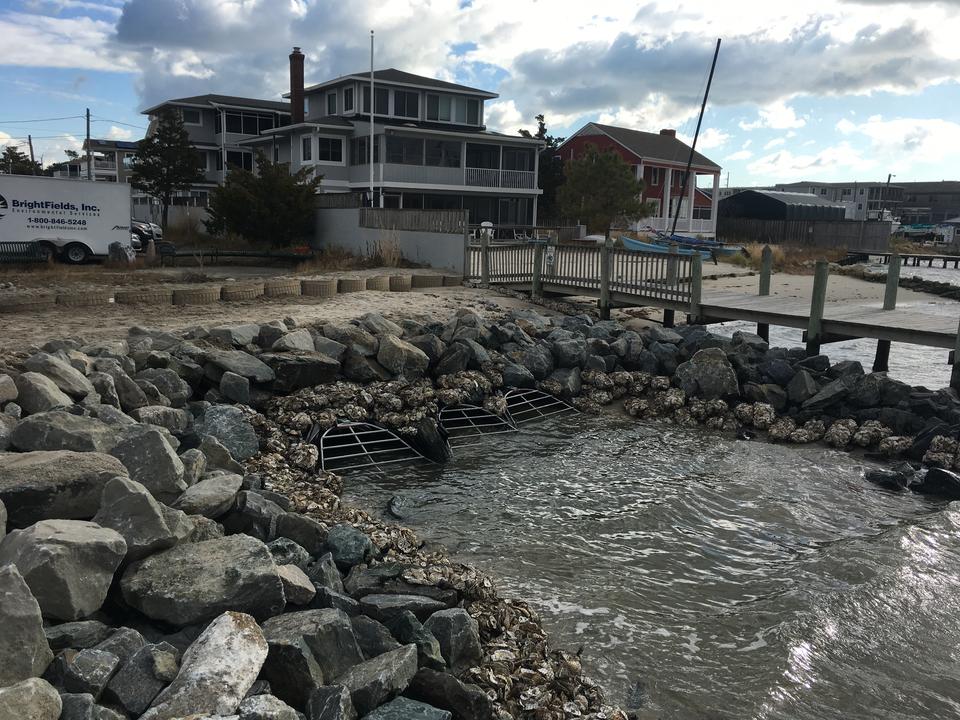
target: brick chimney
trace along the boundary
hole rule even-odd
[[[291,120],[293,124],[304,122],[304,56],[301,52],[299,47],[294,47],[289,57],[290,85]]]
[[[676,138],[676,129],[661,129],[659,135],[666,136]]]

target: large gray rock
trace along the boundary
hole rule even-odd
[[[365,658],[369,659],[398,648],[400,644],[393,636],[385,625],[373,619],[363,615],[358,615],[350,619],[357,642]]]
[[[422,350],[392,334],[381,335],[377,357],[378,362],[385,368],[396,375],[411,379],[421,377],[426,371],[430,363],[430,359]]]
[[[545,380],[554,368],[554,358],[549,348],[543,345],[535,345],[524,348],[516,358],[519,363],[528,370],[529,370],[536,380]]]
[[[490,720],[494,717],[492,702],[479,686],[462,682],[450,673],[420,668],[405,692],[410,698],[422,701],[439,708],[449,710],[460,720]]]
[[[294,565],[305,571],[312,561],[310,554],[306,549],[291,539],[281,536],[268,543],[267,546],[274,560],[278,566],[287,565]]]
[[[207,362],[222,371],[230,371],[254,381],[263,383],[273,381],[275,376],[273,370],[262,361],[250,354],[239,350],[230,351],[215,351],[207,354]]]
[[[59,720],[63,705],[60,697],[56,690],[46,681],[39,678],[31,678],[7,687],[0,687],[0,720]]]
[[[422,702],[404,697],[399,697],[377,708],[365,716],[364,720],[451,720],[452,716],[451,712],[437,708]]]
[[[275,391],[284,392],[292,392],[299,389],[332,382],[340,371],[340,364],[331,357],[315,351],[298,350],[281,353],[265,353],[260,357],[274,370],[276,377],[272,386]]]
[[[121,441],[110,450],[110,454],[119,459],[127,470],[130,477],[145,486],[158,500],[165,501],[177,497],[188,487],[184,481],[184,466],[164,434],[157,429],[150,429]]]
[[[42,374],[34,372],[26,372],[16,376],[14,380],[18,393],[17,402],[26,414],[30,414],[47,411],[59,407],[65,407],[73,404],[73,399],[58,388],[54,381]]]
[[[147,644],[143,636],[133,628],[121,627],[115,630],[104,640],[96,645],[93,649],[100,650],[118,656],[121,665],[129,661],[133,655]]]
[[[2,406],[17,399],[18,395],[18,390],[14,381],[8,374],[0,373],[0,406]]]
[[[108,452],[116,442],[116,428],[96,419],[59,410],[35,413],[20,421],[11,434],[10,441],[13,446],[22,452],[69,450],[80,452]]]
[[[314,338],[314,350],[329,357],[338,362],[341,361],[347,349],[346,345],[321,335]]]
[[[674,379],[688,397],[697,396],[707,399],[714,399],[732,396],[739,396],[739,384],[734,370],[722,349],[714,347],[698,351],[691,359],[678,366]]]
[[[329,685],[316,688],[310,695],[306,705],[306,712],[307,720],[356,720],[357,715],[352,703],[349,691],[343,685]]]
[[[24,362],[24,367],[29,371],[43,374],[52,380],[61,391],[74,398],[81,399],[94,392],[94,387],[84,374],[76,369],[64,360],[42,351],[29,357]]]
[[[350,693],[353,705],[359,715],[363,716],[394,697],[404,690],[417,671],[417,653],[415,645],[407,645],[354,666],[337,679],[337,683],[346,687]]]
[[[15,528],[23,528],[40,520],[53,518],[88,519],[93,517],[99,507],[102,490],[107,481],[113,477],[126,475],[126,470],[116,458],[98,453],[82,453],[67,451],[38,451],[23,453],[0,453],[0,498],[7,509],[9,526]]]
[[[46,617],[68,621],[86,617],[100,608],[104,601],[115,571],[126,554],[126,543],[118,532],[89,522],[74,520],[43,520],[26,529],[12,531],[0,543],[0,565],[10,563],[16,565]]]
[[[250,381],[246,378],[230,371],[223,373],[220,380],[219,389],[221,394],[228,400],[242,404],[249,405],[251,400],[250,385]]]
[[[117,477],[110,480],[104,487],[99,512],[93,517],[93,522],[116,531],[124,538],[127,547],[126,560],[133,561],[173,546],[176,542],[176,537],[167,525],[162,507],[142,484],[124,477]]]
[[[244,699],[238,708],[239,720],[299,720],[300,716],[294,709],[273,695],[265,694],[251,696]]]
[[[274,352],[298,351],[313,351],[315,350],[313,337],[307,329],[299,329],[284,335],[275,341],[271,347]]]
[[[101,403],[108,405],[117,409],[121,408],[119,397],[114,379],[112,376],[106,373],[97,371],[89,374],[87,378],[92,384],[96,392],[100,395]]]
[[[533,388],[535,384],[535,379],[530,370],[523,366],[515,363],[507,363],[504,367],[502,373],[504,388]]]
[[[170,720],[196,714],[228,716],[235,713],[244,697],[256,679],[267,656],[267,644],[259,627],[251,616],[238,612],[226,612],[215,619],[188,649],[184,654],[177,678],[156,697],[150,708],[141,716],[140,720]]]
[[[375,335],[388,335],[401,336],[403,333],[403,328],[379,314],[370,312],[361,316],[360,321],[364,328],[371,333]]]
[[[377,354],[379,343],[375,336],[363,329],[349,323],[331,323],[323,326],[323,333],[326,337],[344,345],[350,350],[365,357],[372,357]]]
[[[208,408],[201,418],[195,422],[195,431],[201,435],[209,435],[215,438],[229,450],[233,458],[241,461],[250,458],[259,451],[259,442],[255,431],[241,410],[231,405],[215,405]]]
[[[351,525],[341,524],[331,528],[327,534],[326,546],[338,567],[346,569],[363,562],[368,559],[373,550],[372,542],[366,534]]]
[[[312,518],[298,513],[285,512],[278,517],[275,530],[277,536],[290,539],[300,545],[311,555],[316,555],[325,551],[327,536],[327,530],[325,526]]]
[[[479,663],[482,657],[482,653],[477,622],[462,607],[436,611],[423,624],[438,640],[443,658],[454,673],[458,673]]]
[[[131,416],[139,422],[164,428],[172,433],[181,434],[188,430],[191,420],[190,414],[182,408],[154,405],[150,405],[131,411]]]
[[[223,515],[231,508],[243,482],[243,478],[239,474],[223,473],[210,476],[189,487],[171,506],[191,515],[200,515],[214,519]]]
[[[93,620],[87,620],[64,623],[47,627],[43,629],[49,647],[55,653],[68,648],[83,649],[93,647],[104,641],[114,632],[112,628],[99,621]]]
[[[261,326],[257,324],[248,323],[244,324],[225,325],[214,327],[209,330],[210,338],[234,346],[243,346],[251,344],[257,339],[260,334]]]
[[[219,469],[240,474],[244,473],[244,467],[234,459],[229,450],[218,440],[214,437],[209,435],[202,435],[200,444],[198,448],[203,454],[207,462],[207,466],[211,469]]]
[[[371,594],[363,597],[360,601],[361,610],[364,614],[388,625],[391,619],[404,611],[409,611],[423,621],[432,614],[447,607],[443,602],[420,595],[386,594]]]
[[[39,677],[54,658],[43,631],[40,607],[17,568],[12,565],[0,566],[0,628],[4,628],[0,634],[0,687],[10,685],[32,677]]]
[[[19,420],[5,413],[0,413],[0,452],[7,450],[10,445],[10,438]]]
[[[124,412],[130,412],[138,408],[151,404],[145,393],[137,383],[116,363],[109,362],[104,364],[97,364],[98,370],[110,375],[113,380],[115,389],[121,408]]]
[[[832,381],[819,390],[817,394],[805,401],[801,407],[804,412],[810,414],[820,413],[830,407],[839,403],[847,398],[860,379],[854,376],[847,375]]]
[[[109,681],[103,694],[104,700],[123,709],[129,716],[138,717],[145,711],[164,687],[176,678],[179,670],[178,651],[172,646],[166,643],[146,645],[137,650]]]
[[[59,690],[71,693],[88,693],[98,700],[107,683],[120,665],[120,658],[115,654],[99,649],[85,649],[80,651],[68,650],[60,653],[45,672],[44,677]]]
[[[182,626],[207,620],[229,609],[247,612],[262,619],[282,611],[285,602],[282,584],[269,551],[261,541],[245,535],[234,535],[202,542],[182,544],[132,564],[124,573],[120,585],[126,602],[151,618]]]
[[[426,628],[419,621],[410,611],[404,610],[388,620],[390,630],[394,637],[402,644],[413,644],[417,646],[418,660],[418,666],[439,670],[446,670],[446,663],[442,655],[439,643],[435,636]]]
[[[350,668],[364,660],[355,638],[350,620],[342,611],[331,609],[317,609],[284,614],[268,619],[262,628],[270,647],[270,654],[263,668],[264,677],[270,682],[273,692],[282,700],[301,707],[314,688],[339,677]]]
[[[60,720],[124,720],[124,716],[112,709],[96,703],[93,695],[86,693],[61,693],[60,697],[63,704]]]
[[[316,596],[316,590],[310,579],[303,570],[295,565],[278,565],[277,571],[283,585],[284,593],[287,603],[300,606],[307,605]]]
[[[787,395],[791,403],[798,405],[802,404],[819,392],[819,386],[810,373],[804,369],[800,369],[793,377],[786,386]]]

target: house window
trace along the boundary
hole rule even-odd
[[[342,138],[334,138],[320,137],[318,141],[317,161],[323,162],[342,163],[343,159]]]
[[[365,136],[363,137],[353,138],[351,141],[351,165],[364,165],[369,163],[369,138]],[[379,135],[374,138],[374,163],[380,162],[379,141]]]
[[[476,99],[467,99],[467,123],[471,125],[480,125],[479,116],[480,101]]]
[[[520,171],[533,171],[534,159],[534,154],[533,150],[524,148],[514,148],[504,147],[502,158],[502,169]]]
[[[242,117],[242,133],[248,135],[257,135],[259,132],[258,128],[259,118],[257,115],[248,114],[244,113]]]
[[[302,139],[302,147],[301,162],[307,162],[312,160],[312,138],[309,136],[304,136]]]
[[[327,115],[332,116],[337,114],[337,94],[335,91],[327,94]]]
[[[354,87],[346,87],[343,92],[343,100],[344,112],[352,112],[354,109]]]
[[[184,125],[193,125],[198,126],[202,125],[202,118],[201,111],[197,109],[182,108],[181,111],[181,115]]]
[[[474,143],[467,143],[466,148],[466,166],[470,168],[489,169],[499,169],[501,148],[497,145]]]
[[[821,188],[820,193],[821,196],[823,196],[827,195],[827,189],[825,188]]]
[[[374,115],[389,115],[389,90],[385,88],[375,88],[375,92]],[[363,113],[369,113],[370,101],[370,90],[369,86],[364,86],[363,91]]]
[[[419,138],[414,138],[392,135],[386,137],[386,162],[391,163],[418,165],[423,165],[424,159],[424,141]]]
[[[451,113],[452,97],[444,95],[437,95],[427,94],[427,120],[451,121]]]
[[[650,184],[653,186],[659,186],[661,182],[661,168],[655,167],[650,168]]]
[[[242,119],[242,115],[239,113],[225,113],[225,127],[227,133],[235,133],[239,134],[243,132]]]
[[[252,154],[247,152],[237,151],[227,151],[226,154],[227,163],[228,167],[242,168],[242,169],[250,171],[252,170]]]
[[[425,145],[425,164],[429,166],[444,167],[461,167],[461,143],[454,141],[426,140]]]
[[[274,125],[274,119],[272,116],[262,115],[258,117],[258,128],[261,133],[265,131],[273,129]]]
[[[419,94],[415,92],[396,90],[394,93],[394,115],[402,117],[413,118],[419,118]]]

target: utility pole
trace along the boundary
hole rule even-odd
[[[890,185],[891,179],[896,174],[888,173],[888,177],[886,183],[884,187],[883,194],[881,200],[881,211],[880,216],[878,219],[882,221],[884,220],[884,215],[887,208],[886,204],[888,195],[888,190]]]
[[[32,173],[36,176],[36,168],[34,156],[34,151],[32,141],[32,136],[28,133],[28,144],[30,153],[31,167]]]
[[[86,118],[86,148],[87,170],[87,180],[93,180],[92,155],[90,140],[90,111],[88,107],[85,114]]]
[[[370,206],[374,208],[374,142],[375,138],[374,133],[375,82],[374,77],[374,31],[370,30],[370,96],[369,100],[370,104],[369,155],[369,176]]]

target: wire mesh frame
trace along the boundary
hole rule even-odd
[[[324,471],[339,472],[368,468],[382,472],[383,466],[401,463],[432,462],[399,436],[387,429],[369,423],[351,422],[342,422],[324,431],[314,442],[319,447],[321,466]]]
[[[569,412],[578,412],[573,406],[561,399],[539,390],[514,388],[508,391],[505,395],[508,413],[514,425],[518,427],[521,423]]]
[[[516,433],[518,429],[511,418],[498,415],[491,412],[482,407],[469,404],[463,404],[444,408],[439,412],[439,422],[446,432],[451,447],[460,447],[477,444],[483,436],[499,434]]]

